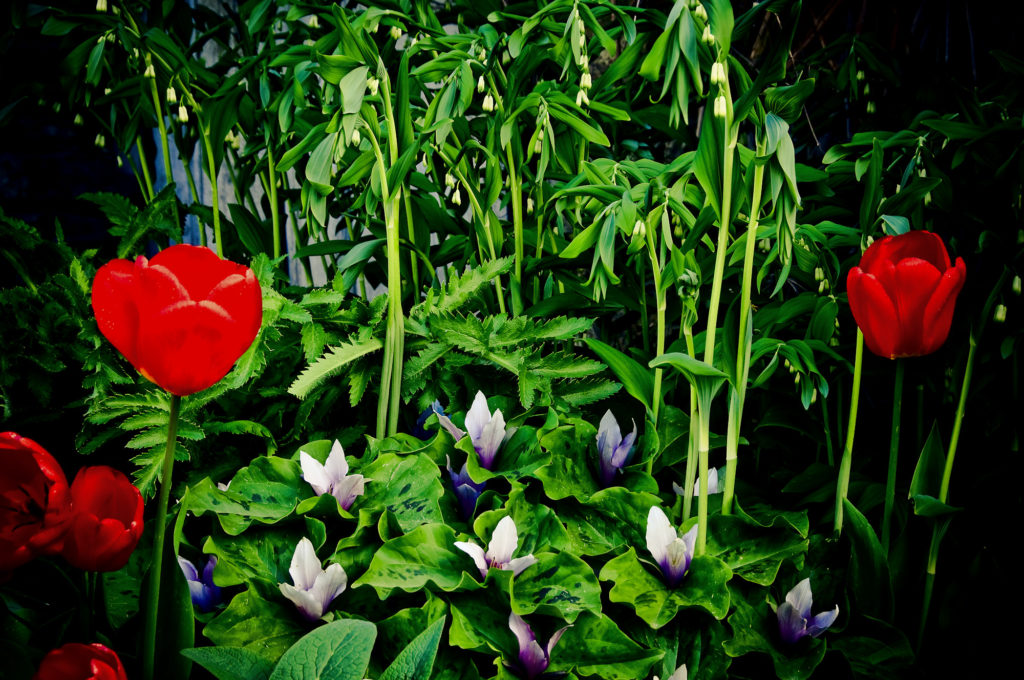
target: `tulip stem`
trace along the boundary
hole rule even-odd
[[[843,500],[847,498],[852,461],[852,454],[859,401],[863,360],[864,338],[862,331],[858,328],[857,334],[853,380],[848,424],[844,449],[840,465],[837,488],[834,531],[837,537],[841,533],[843,521]]]
[[[172,477],[177,428],[181,397],[176,395],[171,395],[168,425],[168,436],[164,455],[162,475],[156,510],[154,540],[152,550],[152,562],[146,608],[145,631],[143,643],[143,680],[152,680],[154,676],[158,613],[166,522]]]
[[[951,475],[961,430],[972,375],[977,341],[972,333],[969,343],[969,349],[962,386],[945,464],[938,500],[943,504],[947,503]],[[938,554],[941,541],[948,525],[948,518],[939,517],[934,520],[926,572],[925,590],[916,648],[920,649],[924,636],[936,572]]]
[[[884,507],[881,542],[884,554],[888,555],[891,535],[891,518],[894,502],[900,432],[901,407],[905,368],[905,361],[901,359],[896,359],[896,371],[894,383],[892,425],[890,443],[890,450]]]

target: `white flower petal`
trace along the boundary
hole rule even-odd
[[[562,628],[555,632],[550,639],[546,648],[548,658],[550,659],[551,652],[562,636],[571,626],[571,625]]]
[[[489,468],[493,464],[494,458],[506,435],[504,417],[498,408],[484,427],[479,439],[473,439],[474,447],[480,456],[481,467]]]
[[[435,410],[440,425],[448,431],[456,442],[466,436],[466,433],[455,425],[448,416]]]
[[[520,650],[528,648],[530,643],[535,641],[535,637],[531,629],[522,617],[512,612],[509,618],[509,627],[517,639]]]
[[[351,506],[356,498],[364,493],[366,479],[361,474],[347,475],[339,482],[335,484],[332,493],[338,501],[343,509],[348,510]]]
[[[320,609],[321,613],[327,610],[333,600],[347,588],[347,576],[342,566],[336,563],[332,563],[318,576],[314,585],[310,592],[313,598],[320,603]]]
[[[322,571],[321,564],[315,553],[312,543],[308,538],[302,538],[297,545],[291,561],[289,572],[296,588],[306,591],[312,588]]]
[[[186,579],[190,582],[200,582],[199,574],[195,566],[188,560],[179,556],[177,558],[180,567]]]
[[[663,510],[657,506],[652,506],[649,512],[646,533],[647,548],[656,562],[661,563],[665,560],[667,547],[677,536],[676,531],[671,525]]]
[[[500,520],[495,529],[488,547],[486,556],[490,564],[506,564],[510,562],[518,544],[518,533],[514,522],[509,515]]]
[[[513,571],[513,576],[518,576],[523,571],[537,562],[537,559],[531,554],[526,556],[512,559],[507,565],[507,568]]]
[[[479,546],[472,542],[464,542],[458,541],[454,543],[455,547],[467,553],[474,561],[480,572],[482,577],[486,577],[488,566],[487,560],[483,549]]]
[[[810,612],[812,605],[812,593],[809,578],[805,578],[787,593],[786,600],[796,611],[802,618],[807,619],[811,618]]]
[[[687,680],[688,671],[685,664],[676,669],[676,670],[667,680]]]
[[[695,545],[698,529],[696,524],[681,537],[681,539],[686,546],[688,553],[692,558],[695,552]]]
[[[302,471],[302,476],[305,481],[310,484],[314,491],[318,496],[328,492],[331,486],[331,480],[324,466],[311,456],[304,451],[300,451],[300,464]]]
[[[614,450],[622,440],[620,428],[610,408],[603,416],[599,424],[597,438],[597,444],[599,452],[602,458],[610,460]]]
[[[315,620],[319,618],[323,615],[323,611],[320,602],[309,592],[303,589],[296,588],[290,584],[283,583],[279,585],[281,593],[294,604],[305,617],[311,620]]]
[[[810,636],[816,638],[823,632],[832,625],[838,616],[839,612],[839,608],[837,604],[833,610],[819,613],[811,619],[807,627],[807,631]]]
[[[473,442],[479,441],[485,427],[491,420],[491,414],[486,402],[486,398],[481,391],[478,391],[471,407],[466,416],[465,422],[466,428]]]
[[[342,448],[339,441],[335,440],[325,466],[327,474],[332,483],[336,483],[345,477],[348,473],[349,467]]]

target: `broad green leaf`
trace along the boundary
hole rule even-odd
[[[574,667],[579,676],[596,676],[604,680],[634,680],[647,677],[652,666],[660,660],[664,653],[659,650],[646,649],[632,640],[607,616],[584,613],[565,633],[552,652],[550,671],[567,671]]]
[[[383,454],[359,471],[367,480],[364,493],[353,506],[353,511],[358,510],[361,515],[386,510],[394,515],[403,531],[407,531],[419,525],[443,520],[437,500],[445,493],[440,481],[439,467],[425,454],[398,455],[394,454]]]
[[[540,441],[541,448],[550,453],[550,463],[537,470],[535,475],[543,484],[545,495],[552,500],[558,500],[571,496],[583,502],[599,490],[594,472],[599,466],[598,462],[599,454],[596,447],[596,430],[593,425],[582,419],[572,419],[566,424],[544,435]]]
[[[649,411],[653,410],[654,381],[652,372],[633,359],[616,349],[599,340],[592,338],[583,338],[588,346],[612,371],[623,384],[628,393],[640,401]]]
[[[571,623],[585,610],[599,616],[601,609],[601,587],[591,568],[578,557],[567,552],[539,554],[537,563],[529,567],[512,580],[512,611],[523,616],[536,613],[559,617]]]
[[[433,668],[446,618],[443,617],[437,620],[412,641],[407,647],[402,650],[391,665],[384,672],[378,680],[430,680]]]
[[[888,562],[877,536],[865,517],[848,499],[843,499],[846,534],[850,538],[851,554],[849,577],[849,587],[856,605],[865,613],[876,618],[892,621],[894,613],[894,600]]]
[[[657,566],[650,566],[650,570],[640,563],[635,548],[631,549],[607,563],[601,571],[599,579],[615,583],[609,594],[610,601],[627,603],[634,608],[638,616],[654,628],[660,628],[673,619],[681,607],[701,607],[717,619],[723,619],[729,611],[730,595],[726,585],[733,573],[726,564],[719,559],[710,555],[694,557],[681,583],[675,588],[668,588],[659,574],[655,575],[650,572],[659,570]]]
[[[736,516],[717,515],[709,519],[708,542],[708,553],[717,557],[730,567],[735,574],[748,581],[764,586],[773,583],[783,561],[806,552],[809,542],[796,532],[787,529],[759,527]]]
[[[204,627],[203,635],[219,647],[241,647],[258,655],[271,663],[275,663],[295,641],[301,637],[306,629],[293,605],[281,596],[282,603],[266,601],[252,588],[234,597],[226,609]]]
[[[181,650],[184,655],[207,670],[219,680],[268,680],[273,670],[273,665],[265,658],[246,648],[222,646],[212,646]]]
[[[471,558],[453,546],[457,539],[454,529],[442,524],[423,524],[404,535],[387,541],[375,554],[368,569],[353,585],[353,589],[365,585],[372,586],[383,599],[391,589],[399,588],[408,592],[416,592],[431,583],[445,590],[455,590],[463,579],[463,571],[471,570],[476,575],[476,568]]]
[[[331,622],[305,635],[283,655],[271,675],[270,680],[318,680],[325,677],[334,680],[361,680],[364,676],[376,637],[376,628],[372,622],[346,619]]]
[[[618,548],[645,545],[647,517],[651,506],[661,504],[657,496],[642,492],[638,493],[622,487],[612,487],[596,492],[587,503],[567,503],[559,507],[558,517],[565,525],[569,539],[571,552],[578,555],[601,555]]]

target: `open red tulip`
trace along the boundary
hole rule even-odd
[[[76,476],[71,488],[73,517],[67,527],[62,554],[69,563],[83,570],[103,572],[118,570],[126,564],[143,533],[143,500],[139,491],[123,473],[107,466],[83,467]]]
[[[258,281],[248,267],[222,259],[207,247],[175,245],[160,252],[150,260],[140,255],[134,262],[125,259],[113,260],[99,269],[93,282],[92,305],[99,329],[143,376],[175,395],[186,396],[210,387],[226,375],[234,363],[250,346],[259,330],[262,317],[262,298]]]
[[[39,555],[59,552],[66,525],[70,517],[70,493],[64,473],[54,457],[34,441],[12,432],[0,433],[0,575],[10,571]]]
[[[121,661],[114,651],[99,643],[87,645],[79,643],[68,643],[50,652],[45,656],[32,680],[126,680],[127,677]]]
[[[913,231],[897,236],[888,236],[875,242],[865,251],[858,266],[850,270],[847,280],[848,296],[852,313],[865,338],[868,348],[875,354],[888,358],[925,355],[936,351],[945,341],[949,332],[957,296],[964,284],[967,269],[961,257],[952,265],[941,236],[927,231]]]

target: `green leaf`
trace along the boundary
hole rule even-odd
[[[182,650],[182,654],[203,667],[219,680],[268,680],[273,670],[273,664],[249,649],[238,647],[217,646],[215,647],[204,647]]]
[[[304,370],[294,382],[287,388],[289,393],[301,399],[306,398],[311,391],[325,380],[343,370],[348,363],[365,355],[373,352],[383,347],[383,342],[377,338],[371,338],[362,342],[346,343],[334,348]]]
[[[722,560],[739,577],[765,587],[773,583],[783,561],[802,554],[808,549],[809,542],[794,530],[761,527],[736,516],[717,515],[710,518],[708,534],[708,552]]]
[[[690,384],[695,388],[698,400],[704,413],[709,407],[715,395],[726,381],[728,377],[725,373],[707,364],[684,353],[673,352],[660,355],[649,363],[652,368],[666,365],[670,365],[683,375]]]
[[[931,430],[919,456],[912,479],[908,498],[921,495],[937,496],[939,492],[945,463],[945,450],[938,427],[937,422],[933,422]]]
[[[544,435],[540,441],[541,448],[550,453],[550,463],[537,470],[535,476],[542,482],[545,495],[552,500],[559,500],[572,496],[581,501],[585,501],[600,489],[591,470],[596,468],[599,455],[596,446],[596,428],[584,419],[571,419],[567,423]]]
[[[437,653],[446,618],[442,617],[436,621],[419,635],[406,647],[402,651],[378,679],[380,680],[430,680],[435,658]]]
[[[529,567],[512,581],[512,612],[521,615],[527,615],[534,612],[559,617],[571,623],[585,610],[599,616],[601,609],[601,587],[591,568],[578,557],[568,552],[542,553],[537,556],[537,563]]]
[[[846,519],[845,526],[851,545],[851,556],[849,576],[849,587],[855,602],[866,615],[881,619],[891,621],[894,614],[894,600],[889,569],[886,557],[877,536],[865,517],[848,499],[843,499],[843,505]]]
[[[559,518],[565,525],[570,545],[568,549],[576,555],[601,555],[616,549],[638,545],[645,545],[647,516],[651,507],[660,503],[657,496],[647,493],[637,492],[621,487],[613,487],[596,492],[587,503],[563,505],[559,511]]]
[[[675,588],[668,588],[659,574],[655,576],[639,562],[635,548],[631,547],[628,551],[607,563],[601,571],[599,579],[615,583],[609,594],[610,601],[627,603],[634,608],[638,616],[654,628],[660,628],[673,619],[681,607],[701,607],[717,619],[723,619],[729,611],[730,597],[726,585],[733,573],[726,564],[718,558],[708,555],[694,557],[681,583]],[[658,567],[653,565],[652,570],[657,571]]]
[[[235,596],[226,609],[203,628],[203,635],[219,647],[241,647],[272,663],[276,662],[294,642],[301,637],[305,629],[295,611],[294,606],[267,601],[254,591],[250,589]]]
[[[638,362],[612,347],[599,340],[592,338],[583,338],[588,346],[612,371],[621,382],[629,394],[640,401],[649,411],[653,411],[653,400],[654,386],[653,373]]]
[[[399,455],[389,453],[380,455],[360,471],[367,479],[364,495],[357,499],[352,511],[358,510],[361,515],[385,510],[393,514],[403,531],[408,531],[421,524],[444,521],[437,501],[445,493],[440,481],[439,467],[425,454]]]
[[[738,657],[752,653],[766,653],[771,657],[776,675],[781,680],[806,680],[825,657],[826,645],[824,640],[807,638],[794,645],[784,645],[778,632],[778,618],[765,601],[755,601],[753,606],[738,596],[733,598],[734,612],[727,620],[733,632],[732,638],[724,642],[724,649],[729,656]]]
[[[424,524],[403,535],[388,541],[375,553],[368,569],[353,585],[353,589],[367,584],[374,588],[383,599],[391,589],[399,588],[407,592],[414,592],[420,590],[430,583],[449,591],[457,588],[462,580],[464,570],[476,569],[470,557],[453,547],[457,536],[453,529],[443,524]]]
[[[372,622],[346,619],[332,622],[305,635],[283,655],[269,680],[318,680],[325,677],[334,680],[360,680],[364,677],[376,636],[376,628]]]
[[[662,658],[665,652],[645,648],[632,640],[607,616],[584,613],[565,633],[552,652],[550,671],[566,671],[575,667],[579,675],[594,675],[604,680],[634,680],[647,677],[651,668]]]

